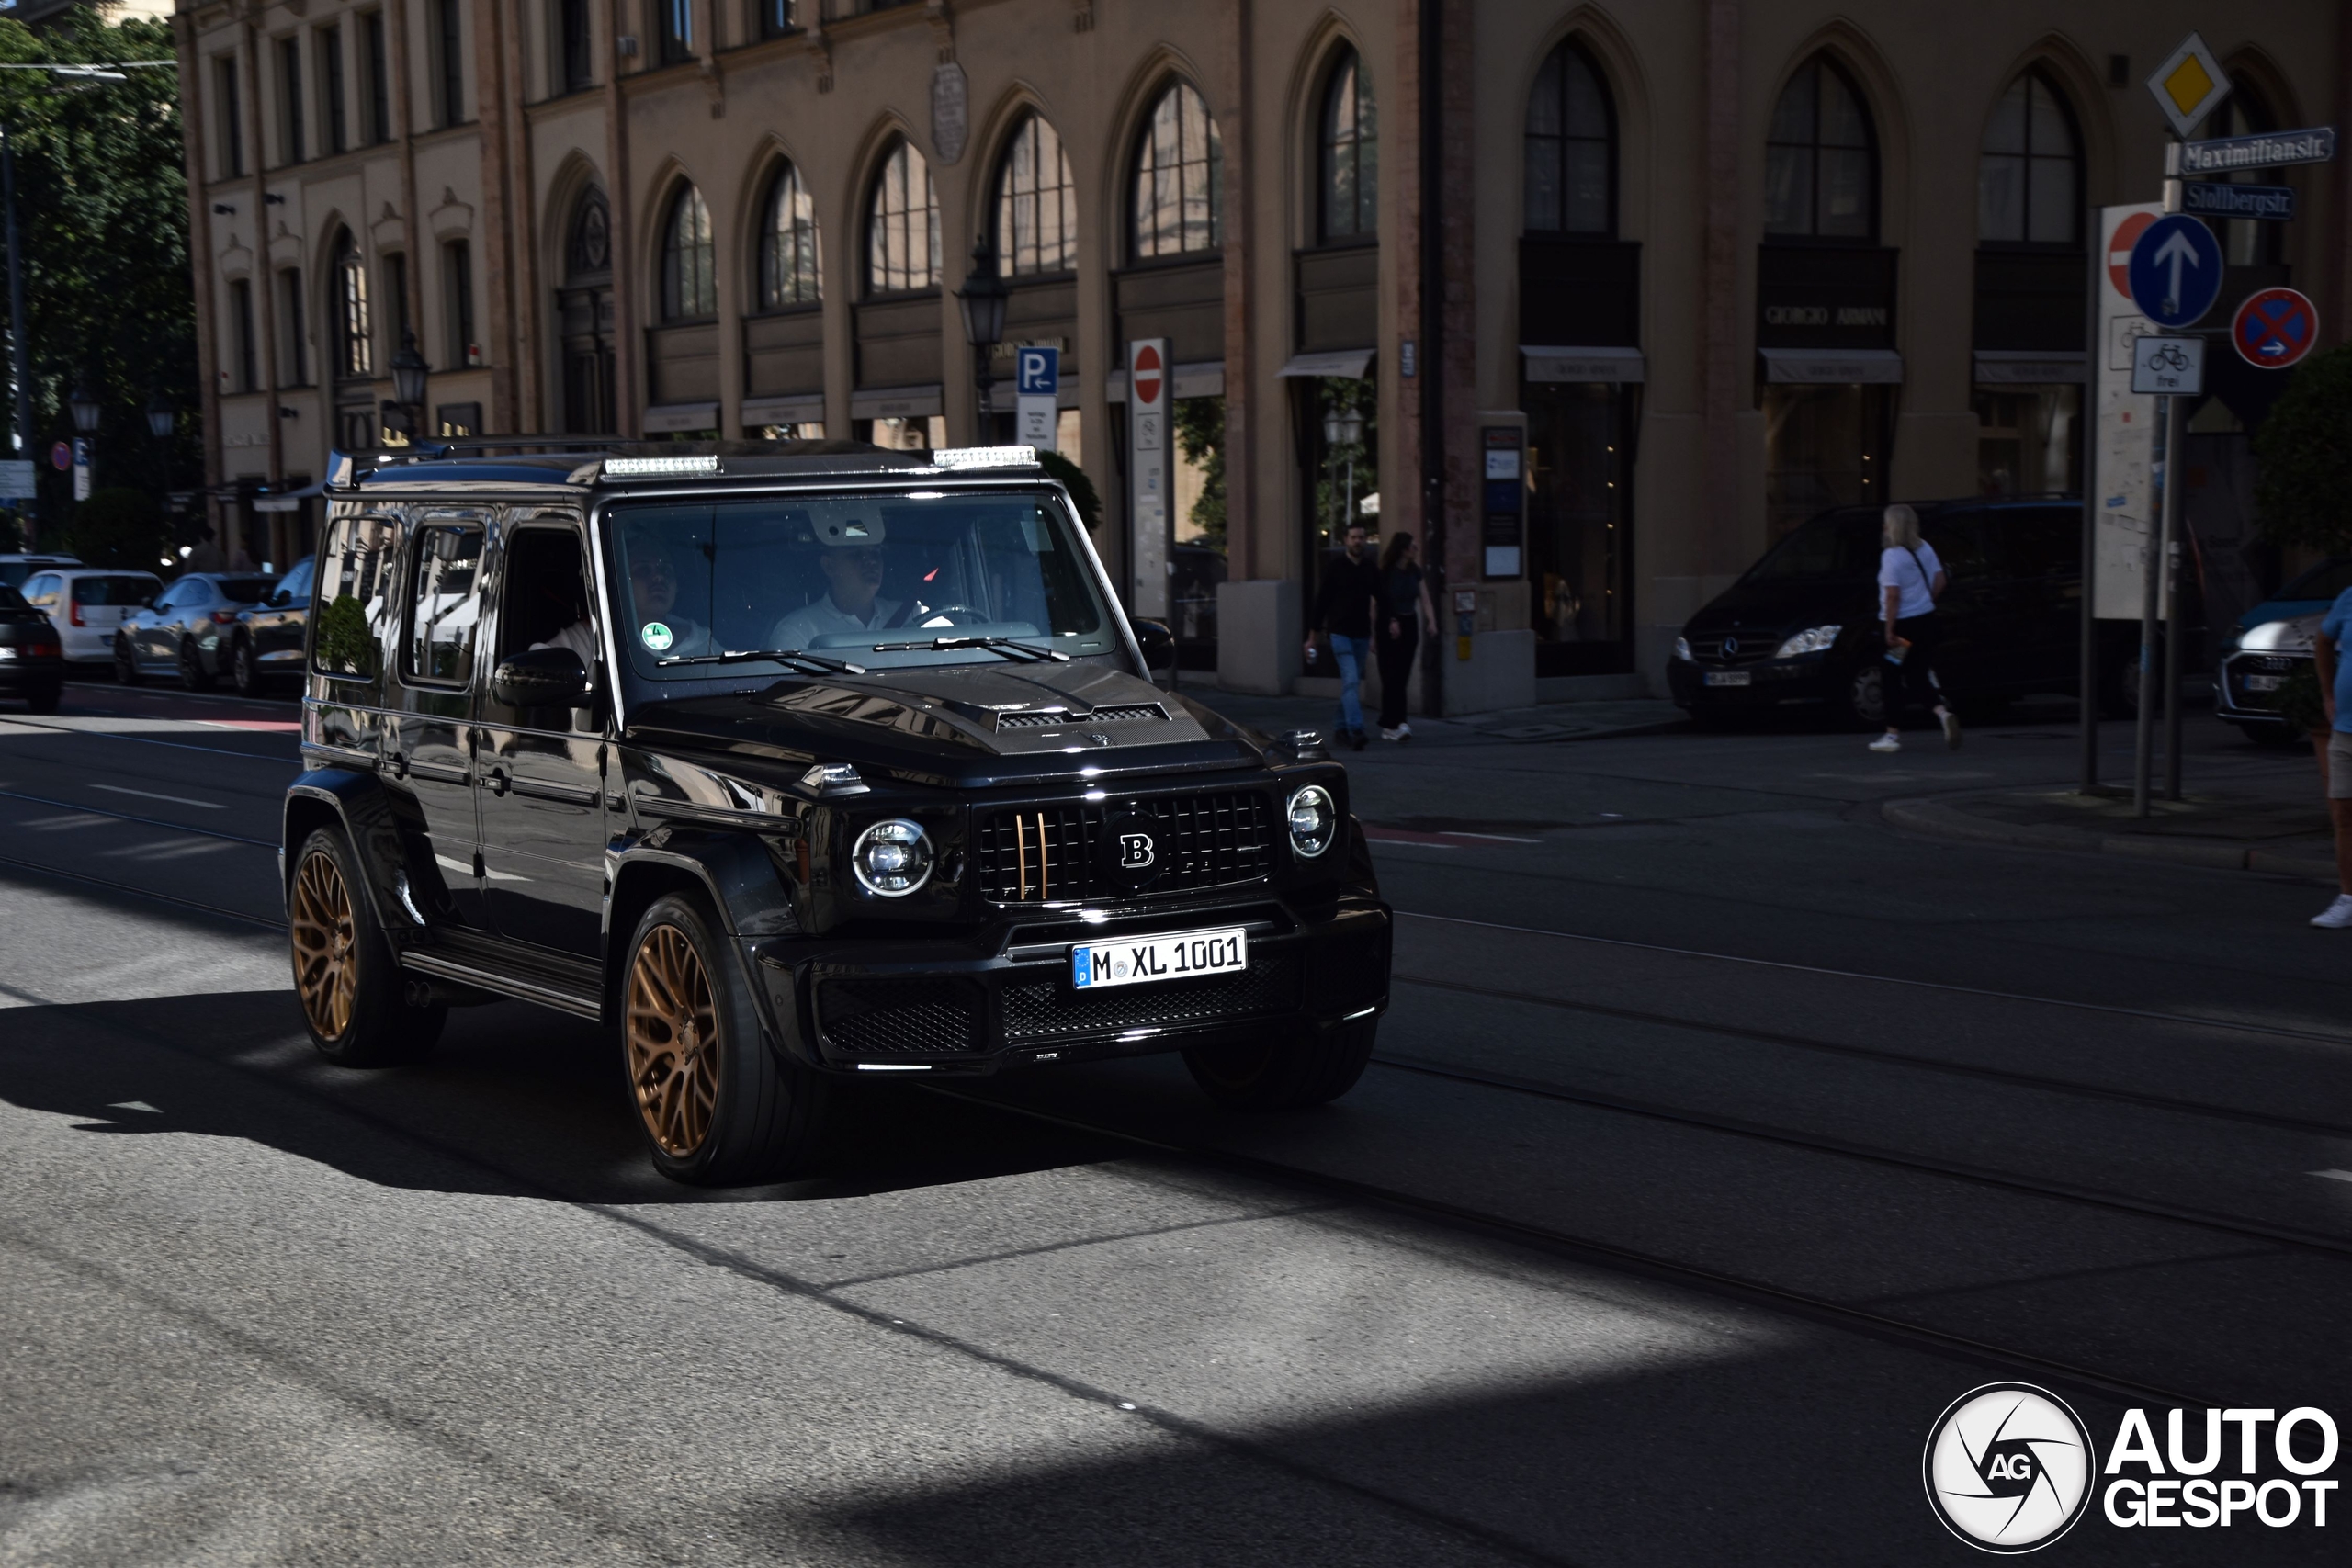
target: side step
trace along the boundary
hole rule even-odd
[[[410,948],[400,955],[404,968],[515,998],[548,1007],[594,1021],[602,1020],[602,974],[597,964],[537,949],[445,928],[433,932],[433,946]]]

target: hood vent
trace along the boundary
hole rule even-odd
[[[994,728],[1001,731],[1055,728],[1071,725],[1110,724],[1167,719],[1167,713],[1159,704],[1099,706],[1082,714],[1062,710],[998,713]]]

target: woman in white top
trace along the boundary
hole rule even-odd
[[[1882,556],[1878,580],[1888,661],[1882,668],[1887,729],[1869,749],[1885,754],[1901,750],[1899,726],[1905,706],[1914,700],[1931,707],[1941,725],[1948,746],[1956,749],[1962,741],[1959,722],[1943,699],[1931,676],[1933,657],[1942,637],[1935,605],[1947,587],[1948,578],[1933,547],[1922,540],[1916,513],[1909,505],[1894,504],[1884,509],[1882,535]]]

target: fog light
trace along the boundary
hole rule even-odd
[[[920,889],[931,875],[935,859],[927,835],[919,824],[906,819],[894,819],[871,826],[857,838],[851,855],[852,869],[861,886],[873,894],[888,897],[904,897]]]
[[[1289,834],[1295,852],[1304,858],[1314,858],[1328,851],[1335,838],[1339,817],[1332,797],[1323,786],[1311,784],[1301,789],[1290,798],[1286,815]]]

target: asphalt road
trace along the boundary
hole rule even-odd
[[[2126,1409],[2222,1406],[2352,1412],[2352,1045],[2346,934],[2305,927],[2324,895],[2253,874],[1907,840],[1877,818],[1887,795],[2067,777],[2070,732],[2028,716],[1944,751],[1871,757],[1853,735],[1792,731],[1368,750],[1351,766],[1398,924],[1397,983],[1376,1066],[1334,1108],[1272,1119],[1214,1112],[1162,1058],[984,1083],[959,1096],[898,1088],[856,1096],[831,1169],[794,1187],[698,1195],[647,1172],[607,1038],[518,1004],[459,1011],[429,1065],[390,1073],[337,1072],[310,1053],[288,987],[273,861],[277,797],[294,767],[294,706],[85,684],[55,719],[0,714],[0,1562],[1036,1564],[1905,1563],[1976,1562],[1924,1503],[1920,1449],[1938,1413],[1973,1385],[2018,1378],[2058,1391],[2106,1442]],[[2050,1559],[2094,1563],[2338,1562],[2344,1520],[2141,1533],[2094,1508]],[[2222,766],[2281,766],[2214,731],[2197,741]]]

